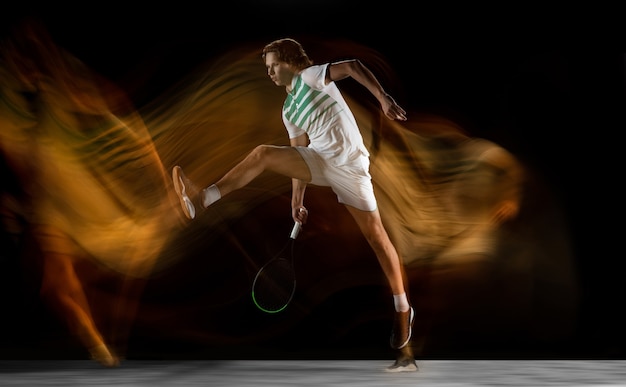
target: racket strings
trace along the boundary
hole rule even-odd
[[[255,304],[262,310],[268,312],[277,312],[282,310],[288,305],[292,298],[295,291],[296,277],[292,259],[294,247],[292,243],[291,248],[291,254],[290,258],[278,257],[267,263],[258,273],[253,284],[253,290],[252,294]]]

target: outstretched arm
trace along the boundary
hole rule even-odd
[[[304,196],[307,184],[307,182],[299,179],[293,178],[292,181],[292,216],[294,220],[304,224],[306,223],[308,212],[304,206]],[[309,141],[307,134],[302,134],[301,136],[291,139],[290,142],[291,146],[301,146],[306,147]]]
[[[394,99],[387,93],[374,75],[360,60],[356,59],[342,61],[331,63],[328,67],[326,78],[327,83],[351,77],[370,91],[379,102],[384,113],[389,119],[404,121],[406,120],[406,111],[396,103]]]

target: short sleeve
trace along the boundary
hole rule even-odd
[[[326,72],[328,68],[328,63],[320,65],[314,65],[307,68],[302,71],[301,76],[303,81],[308,85],[313,88],[318,90],[322,90],[326,86],[325,82],[326,76]]]

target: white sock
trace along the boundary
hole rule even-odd
[[[218,188],[215,184],[212,184],[212,185],[202,190],[202,203],[205,208],[209,206],[220,199],[221,199],[221,194]]]
[[[401,294],[395,294],[393,295],[394,303],[395,310],[398,312],[405,312],[409,310],[410,306],[405,292]]]

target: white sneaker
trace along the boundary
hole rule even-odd
[[[199,200],[198,190],[193,185],[189,179],[185,175],[181,167],[176,165],[172,170],[172,178],[175,190],[178,196],[183,211],[186,217],[190,219],[194,219],[196,215],[196,206],[193,202]],[[200,203],[197,205],[201,207]]]
[[[414,359],[410,358],[406,358],[404,359],[400,359],[396,360],[393,364],[385,369],[385,371],[390,373],[407,372],[415,372],[419,370],[419,369]]]

